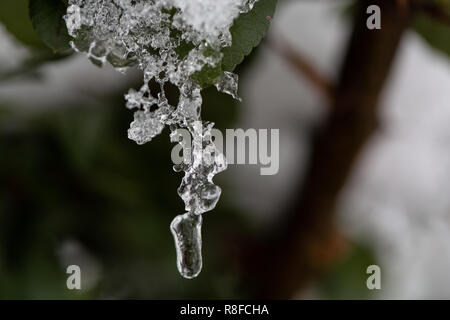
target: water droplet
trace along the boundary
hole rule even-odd
[[[185,278],[192,279],[198,276],[202,268],[202,256],[201,251],[202,243],[201,234],[202,216],[189,213],[179,215],[173,219],[170,228],[175,241],[177,260],[177,266],[180,274]]]

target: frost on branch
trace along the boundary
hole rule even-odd
[[[187,128],[192,135],[193,147],[190,163],[175,167],[176,171],[183,170],[185,175],[177,192],[185,203],[186,213],[175,218],[171,225],[177,249],[177,262],[180,273],[187,278],[194,278],[201,271],[201,214],[214,209],[222,190],[212,182],[214,175],[226,169],[226,160],[211,140],[211,130],[214,123],[202,122],[200,116],[202,101],[200,92],[204,70],[218,70],[214,77],[206,81],[215,84],[218,90],[229,94],[237,99],[237,75],[221,71],[222,49],[231,45],[232,38],[230,32],[233,21],[241,13],[251,10],[256,0],[70,0],[65,18],[69,34],[75,39],[72,43],[73,48],[86,54],[91,61],[100,66],[107,62],[111,63],[117,70],[124,72],[128,67],[137,66],[144,71],[143,86],[138,91],[131,89],[126,95],[126,107],[135,110],[134,119],[128,131],[128,137],[139,144],[144,144],[159,134],[168,125],[171,130],[171,141],[180,142],[176,129]],[[179,89],[179,100],[177,105],[169,104],[164,88],[169,82]],[[150,82],[155,82],[160,88],[157,93],[151,91]]]

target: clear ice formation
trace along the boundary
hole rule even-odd
[[[226,169],[227,165],[224,157],[214,144],[211,138],[213,123],[202,121],[200,116],[202,101],[200,85],[192,78],[205,67],[214,67],[220,63],[222,58],[221,48],[231,45],[232,39],[229,31],[234,19],[241,13],[251,10],[256,0],[70,0],[65,19],[69,34],[73,37],[72,46],[75,50],[86,53],[91,61],[100,66],[107,62],[123,73],[130,67],[137,66],[143,71],[144,85],[137,91],[131,88],[125,96],[127,108],[135,110],[134,119],[128,131],[128,137],[139,144],[144,144],[162,132],[165,126],[169,126],[171,141],[181,144],[185,153],[189,154],[191,161],[173,167],[175,171],[185,171],[178,193],[184,202],[186,213],[175,217],[170,228],[175,240],[178,270],[183,277],[190,279],[196,277],[202,269],[201,242],[202,214],[215,208],[222,190],[212,182],[214,175]],[[238,82],[237,75],[224,71],[215,81],[216,88],[239,99],[237,94]],[[179,96],[177,105],[171,105],[166,96],[166,86],[170,83],[178,88]],[[193,146],[184,146],[178,132],[179,127],[188,129],[192,136]],[[159,87],[158,92],[152,92],[150,82]]]
[[[193,215],[186,213],[186,214],[177,216],[172,222],[170,227],[175,239],[177,255],[177,266],[179,270],[182,270],[183,277],[190,279],[195,278],[200,272],[202,267],[201,246],[202,246],[201,233],[202,215]]]

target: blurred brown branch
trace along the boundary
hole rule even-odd
[[[301,77],[305,78],[328,99],[330,103],[333,101],[335,92],[334,84],[317,70],[305,56],[297,49],[292,48],[290,44],[280,35],[268,37],[266,41],[269,47],[297,72]]]
[[[378,102],[402,38],[410,23],[410,14],[405,14],[394,0],[360,0],[351,38],[330,113],[313,140],[309,166],[297,199],[290,209],[287,220],[278,238],[265,242],[271,244],[270,248],[264,247],[252,250],[246,254],[248,277],[259,285],[259,291],[255,293],[255,297],[270,298],[291,298],[302,288],[306,287],[314,277],[321,273],[342,251],[342,241],[335,227],[335,211],[339,196],[349,177],[361,151],[376,129],[378,120]],[[383,14],[382,30],[369,30],[366,26],[366,7],[374,4],[379,5]]]

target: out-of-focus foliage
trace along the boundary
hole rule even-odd
[[[450,56],[450,0],[434,0],[433,4],[436,6],[436,12],[441,12],[440,17],[435,17],[430,13],[419,14],[415,19],[413,26],[414,30],[433,48],[449,56]],[[446,16],[449,21],[442,21],[441,18]]]
[[[368,290],[366,283],[367,279],[370,275],[365,272],[367,267],[376,263],[373,253],[367,248],[362,246],[355,246],[349,250],[348,254],[344,255],[329,272],[324,277],[320,282],[318,287],[321,298],[334,299],[374,299],[379,292],[378,290]]]
[[[416,18],[414,25],[414,30],[420,35],[421,35],[428,44],[435,49],[449,56],[450,56],[450,24],[444,24],[437,20],[427,15],[421,15]]]

